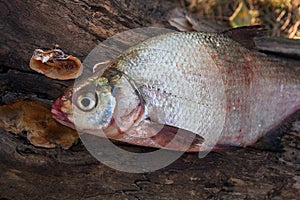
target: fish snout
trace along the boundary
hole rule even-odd
[[[54,119],[58,121],[60,123],[71,128],[75,129],[75,125],[74,124],[71,120],[72,114],[72,108],[71,101],[69,100],[64,101],[62,98],[64,97],[60,97],[56,99],[52,106],[51,112]],[[69,106],[66,106],[67,105]]]

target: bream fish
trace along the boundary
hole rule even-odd
[[[75,128],[81,132],[103,136],[103,132],[108,138],[138,145],[178,150],[195,151],[207,151],[215,147],[224,145],[235,146],[247,146],[253,144],[270,130],[281,123],[288,116],[300,109],[300,66],[289,66],[248,49],[253,46],[252,38],[260,33],[259,27],[247,27],[230,30],[220,33],[190,32],[172,32],[150,36],[142,41],[137,40],[135,45],[129,48],[113,59],[105,67],[100,64],[99,70],[85,79],[79,81],[54,102],[52,110],[55,119],[65,125]]]

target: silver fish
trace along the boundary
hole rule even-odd
[[[231,38],[239,40],[246,45],[245,38],[258,34],[257,27],[243,29],[234,29],[223,33],[185,32],[170,32],[148,38],[141,42],[137,40],[137,44],[121,53],[118,57],[112,58],[107,67],[100,66],[101,70],[87,78],[78,82],[73,88],[68,90],[54,103],[52,111],[55,119],[64,124],[71,127],[75,124],[77,129],[84,132],[99,135],[102,130],[107,137],[117,140],[139,145],[178,150],[197,151],[206,151],[216,145],[245,146],[251,145],[286,118],[300,108],[300,66],[288,67],[278,61],[273,60],[246,48]],[[239,33],[239,37],[228,37]],[[180,129],[182,134],[177,134]]]

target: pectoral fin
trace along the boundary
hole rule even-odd
[[[119,141],[142,146],[150,147],[167,149],[181,151],[193,152],[197,152],[201,151],[201,147],[204,140],[201,136],[195,134],[188,131],[169,126],[150,122],[148,123],[144,123],[133,129],[125,133],[122,138],[116,139]]]

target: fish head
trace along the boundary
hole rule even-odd
[[[66,90],[61,97],[58,98],[53,105],[52,112],[56,120],[63,124],[80,130],[80,131],[89,130],[102,129],[108,127],[113,115],[113,113],[116,103],[115,97],[112,94],[112,88],[109,84],[108,80],[104,77],[98,77],[94,76],[89,78],[86,80],[75,83],[73,87]]]
[[[142,118],[144,111],[143,105],[139,95],[137,95],[136,90],[128,80],[122,75],[115,73],[101,76],[93,75],[86,80],[75,83],[73,87],[66,90],[54,103],[52,107],[52,114],[55,119],[62,124],[75,129],[80,132],[95,134],[102,136],[103,132],[108,138],[116,138],[121,134],[125,133],[129,129]]]

